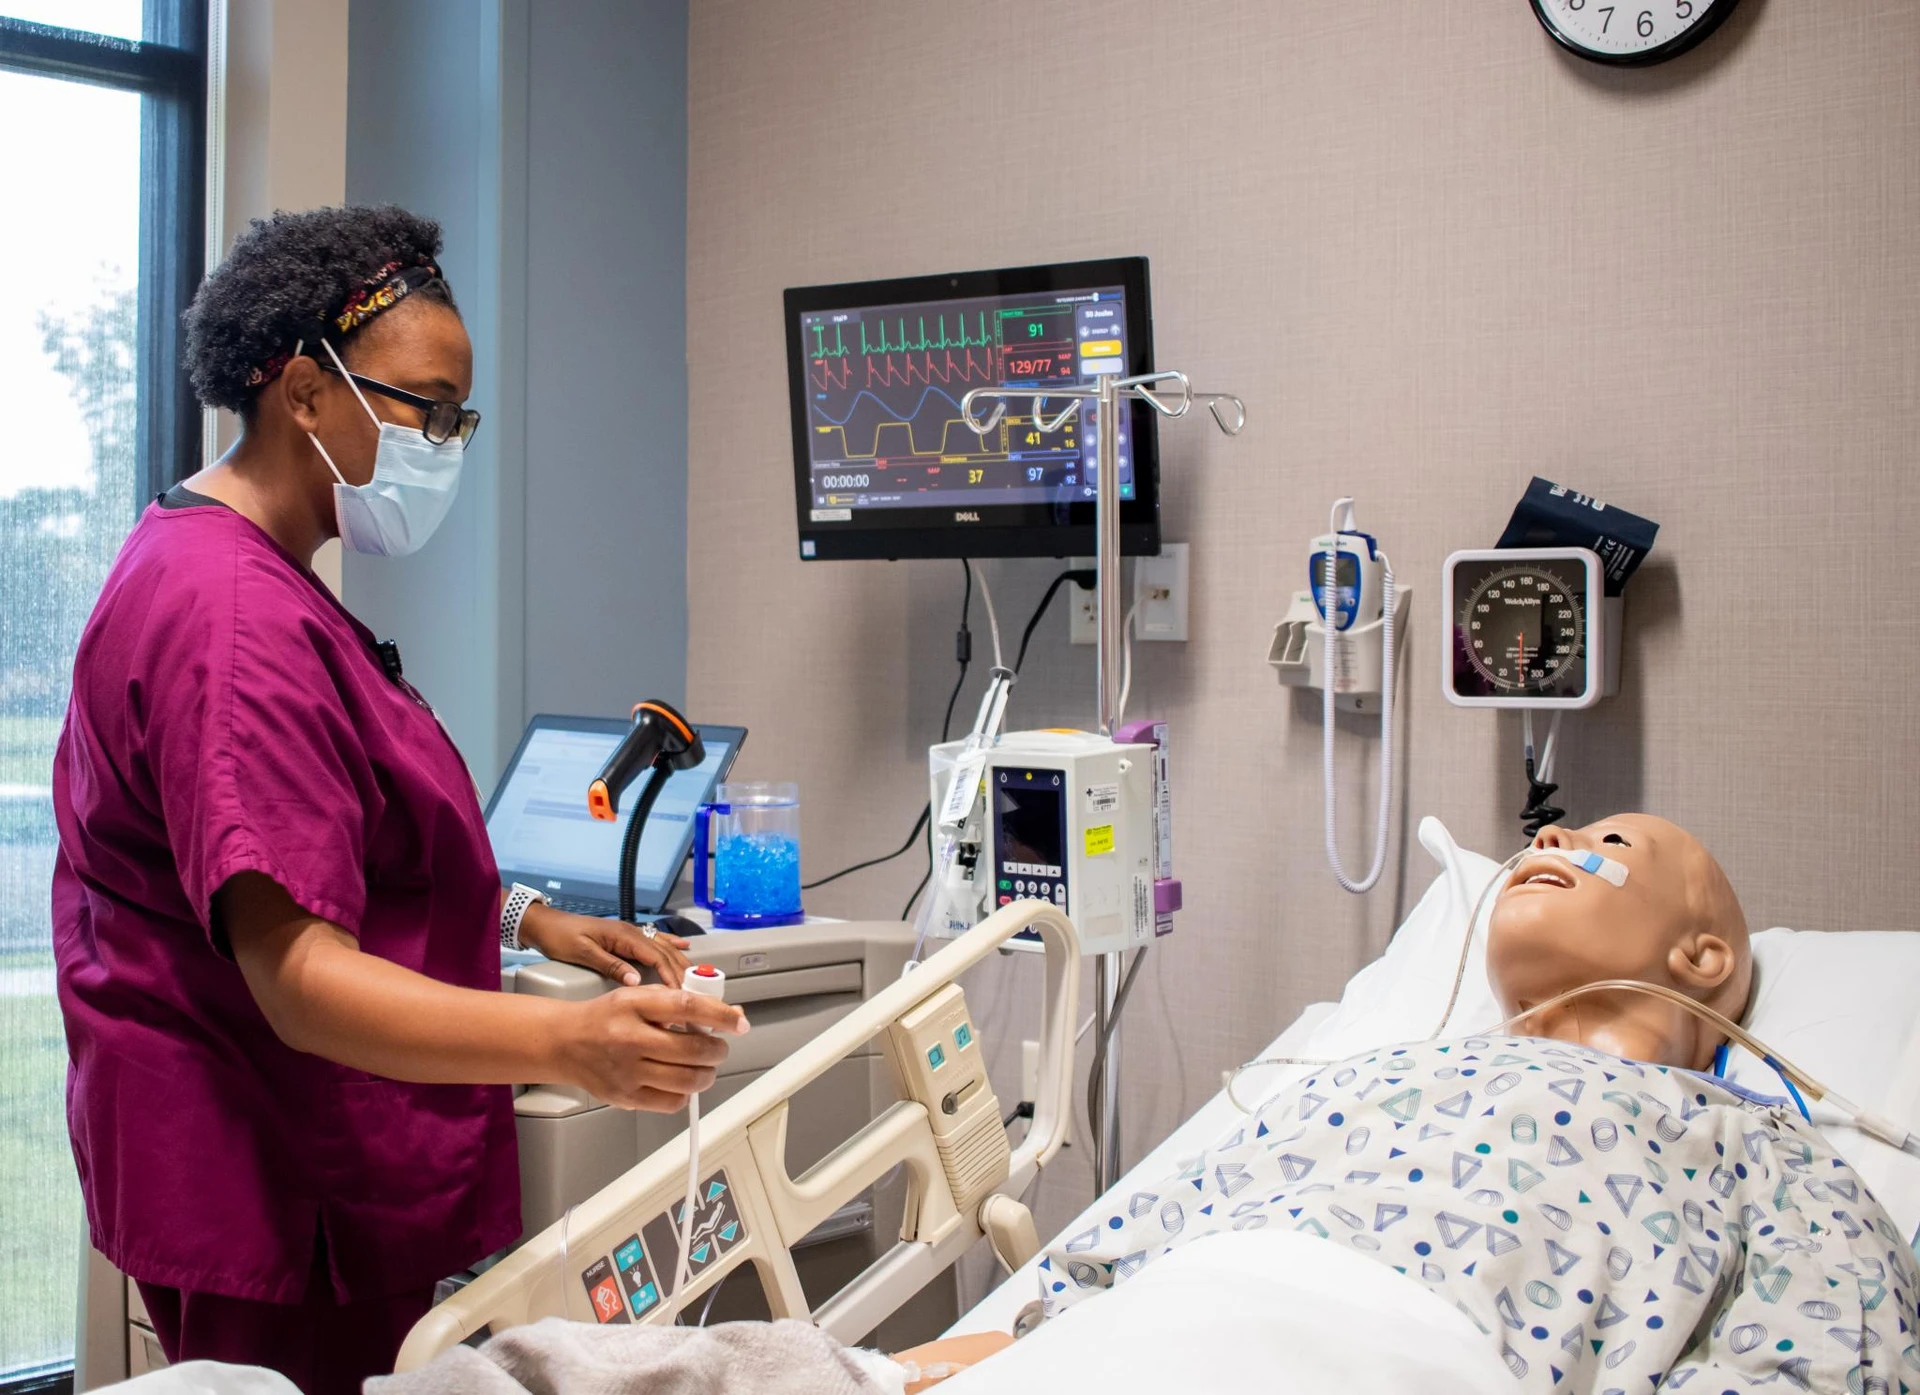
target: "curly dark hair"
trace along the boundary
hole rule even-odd
[[[336,312],[389,262],[410,267],[435,258],[442,245],[439,223],[391,205],[328,207],[305,212],[275,212],[270,218],[256,219],[235,241],[229,255],[206,278],[184,316],[189,374],[200,402],[251,416],[261,384],[249,384],[251,373],[286,351],[315,323]],[[450,289],[436,279],[415,293],[455,309]]]

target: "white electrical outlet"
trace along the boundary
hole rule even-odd
[[[1188,639],[1189,584],[1190,566],[1188,543],[1163,543],[1159,556],[1144,556],[1136,559],[1134,566],[1134,604],[1136,608],[1133,632],[1136,640],[1184,642]]]
[[[1065,583],[1069,608],[1070,642],[1074,645],[1096,645],[1098,641],[1098,589],[1080,587],[1076,582]],[[1069,564],[1073,569],[1091,571],[1095,570],[1095,558],[1072,558]]]

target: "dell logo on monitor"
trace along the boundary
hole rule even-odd
[[[954,520],[958,523],[976,523],[981,522],[979,512],[962,510],[954,512]]]

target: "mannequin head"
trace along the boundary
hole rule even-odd
[[[1557,848],[1594,852],[1625,865],[1629,876],[1619,888],[1554,856],[1528,855],[1518,863],[1494,905],[1489,924],[1487,975],[1505,1013],[1514,1017],[1570,989],[1605,979],[1633,979],[1671,987],[1737,1021],[1746,1009],[1752,983],[1752,959],[1744,913],[1721,867],[1694,837],[1666,820],[1643,814],[1618,815],[1578,829],[1546,828],[1534,839],[1534,850]],[[1592,993],[1518,1024],[1529,1035],[1575,1041],[1631,1059],[1697,1069],[1709,1068],[1723,1034],[1681,1007],[1637,992]]]

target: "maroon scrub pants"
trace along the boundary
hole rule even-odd
[[[306,1395],[359,1395],[365,1378],[391,1373],[403,1338],[432,1304],[432,1290],[341,1304],[335,1300],[323,1246],[317,1255],[304,1300],[293,1305],[250,1300],[138,1282],[138,1287],[168,1362],[207,1360],[264,1367],[282,1373]]]

